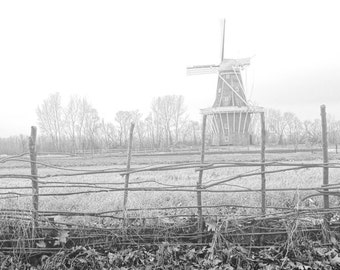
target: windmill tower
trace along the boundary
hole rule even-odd
[[[213,136],[212,140],[212,144],[217,145],[247,145],[250,141],[250,124],[254,113],[262,112],[263,108],[255,106],[251,106],[248,101],[245,94],[243,80],[241,75],[241,71],[250,64],[250,58],[234,59],[224,59],[224,52],[225,28],[225,22],[224,20],[223,25],[221,57],[221,63],[218,65],[205,65],[189,67],[187,69],[188,75],[195,75],[217,73],[218,77],[216,96],[215,101],[211,108],[202,109],[201,112],[203,115],[207,115],[208,125],[212,131]]]

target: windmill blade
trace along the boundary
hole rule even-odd
[[[221,62],[223,62],[224,58],[224,50],[225,34],[225,18],[223,21],[223,28],[222,37],[221,52]]]
[[[218,71],[219,65],[199,65],[201,66],[196,66],[188,67],[187,70],[187,75],[196,75],[207,74],[211,74],[218,73]]]

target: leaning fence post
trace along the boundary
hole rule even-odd
[[[202,192],[200,191],[202,187],[203,171],[204,170],[200,170],[197,184],[197,189],[198,189],[197,193],[197,197],[198,217],[198,231],[201,232],[202,232],[203,228],[203,224],[204,220],[203,221],[202,206]],[[206,122],[207,116],[205,115],[203,115],[202,130],[202,135],[201,154],[201,164],[205,163],[204,162],[205,150],[205,138]]]
[[[127,212],[128,194],[129,176],[130,175],[129,172],[130,168],[132,151],[133,133],[134,127],[135,125],[132,121],[130,128],[128,145],[127,156],[127,162],[125,178],[124,193],[124,200],[123,204],[124,216],[124,225],[128,224],[127,223]]]
[[[323,162],[323,185],[328,185],[329,183],[329,174],[328,161],[329,163],[328,155],[328,151],[327,130],[327,125],[326,112],[326,108],[325,104],[320,106],[321,112],[322,133],[322,142]],[[324,201],[324,208],[327,209],[329,208],[329,196],[327,193],[330,190],[326,189],[325,189],[323,190],[326,194],[325,193],[323,197]]]
[[[32,179],[32,200],[33,210],[32,214],[33,222],[32,234],[32,238],[35,238],[36,233],[36,229],[38,225],[38,221],[39,199],[39,190],[38,179],[37,175],[38,173],[36,161],[37,161],[36,142],[37,133],[37,129],[34,125],[31,128],[31,134],[29,138],[29,142],[30,162]]]
[[[266,138],[265,125],[265,117],[264,112],[261,112],[261,211],[264,216],[266,212],[266,186],[265,167],[265,145],[266,141],[265,136]]]

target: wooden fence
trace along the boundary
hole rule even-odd
[[[324,104],[321,108],[323,163],[285,162],[266,162],[265,124],[264,113],[261,114],[261,153],[258,162],[215,162],[209,163],[205,162],[205,138],[206,116],[203,117],[202,140],[200,162],[192,162],[173,164],[164,164],[134,168],[131,167],[132,160],[133,136],[134,124],[131,124],[126,164],[126,168],[112,168],[103,170],[75,169],[61,167],[38,161],[37,156],[36,145],[37,131],[36,127],[31,127],[31,135],[29,139],[29,153],[25,153],[0,159],[0,163],[17,161],[30,163],[31,173],[26,175],[18,174],[0,174],[1,179],[26,179],[31,181],[32,194],[23,193],[19,191],[27,188],[27,186],[17,186],[15,192],[1,192],[2,198],[9,198],[13,196],[32,197],[32,209],[1,209],[0,211],[8,215],[12,212],[31,215],[32,225],[32,239],[35,239],[41,218],[58,215],[71,216],[86,216],[108,218],[122,221],[123,226],[127,228],[131,219],[129,215],[130,211],[188,209],[197,209],[196,221],[196,237],[201,241],[204,234],[204,220],[207,215],[203,214],[203,209],[211,208],[232,207],[257,209],[261,211],[262,217],[266,217],[268,208],[283,211],[293,210],[285,207],[268,207],[266,201],[267,192],[295,191],[296,188],[287,187],[281,188],[266,188],[266,175],[312,168],[319,168],[323,170],[323,181],[321,186],[300,188],[301,191],[316,191],[315,196],[323,196],[323,207],[317,210],[323,213],[332,211],[336,208],[330,208],[329,195],[338,194],[331,190],[338,190],[340,183],[329,185],[329,168],[340,168],[340,163],[329,162],[328,155],[326,111]],[[104,192],[124,192],[122,209],[109,211],[98,212],[50,211],[43,211],[39,209],[39,198],[44,197],[70,196],[82,194],[101,193]],[[196,206],[178,206],[128,209],[129,192],[146,191],[192,192],[196,193],[197,201]],[[179,170],[187,170],[192,168],[197,174],[197,185],[171,185],[164,187],[157,186],[153,187],[139,187],[129,186],[129,177],[133,174],[148,172],[155,172]],[[259,205],[237,205],[233,204],[215,205],[205,205],[201,193],[237,193],[241,194],[245,192],[255,192],[261,194],[261,200]],[[115,183],[99,184],[68,182],[55,182],[46,180],[60,177],[71,178],[76,176],[89,175],[99,175],[101,174],[119,174],[124,177],[124,181]],[[204,171],[233,167],[260,167],[260,172],[247,172],[232,176],[210,183],[204,184]],[[261,189],[243,190],[214,189],[233,180],[257,175],[261,184]],[[39,193],[41,186],[54,188],[87,187],[92,190],[80,191],[64,191],[60,193]],[[66,172],[46,175],[39,175],[38,166],[64,170]],[[182,216],[191,217],[191,215],[167,215],[167,217],[175,217]],[[151,182],[148,180],[141,180],[140,184]],[[30,160],[23,157],[29,154]],[[158,217],[144,217],[148,219]]]

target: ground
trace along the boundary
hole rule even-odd
[[[266,179],[266,188],[293,188],[297,190],[284,192],[267,192],[267,206],[282,207],[294,207],[299,199],[315,191],[299,191],[300,188],[313,187],[320,187],[322,183],[322,168],[312,168],[275,174],[267,174]],[[123,191],[65,196],[58,196],[40,197],[39,209],[51,211],[99,212],[122,209],[123,199]],[[102,187],[123,187],[124,177],[118,173],[113,174],[85,175],[66,177],[57,177],[41,179],[49,184],[39,184],[40,194],[56,194],[66,192],[74,192],[90,190],[88,187],[70,186],[71,183],[95,184]],[[129,191],[128,208],[168,207],[179,206],[196,206],[196,192],[148,191]],[[125,169],[126,156],[96,155],[75,157],[61,156],[39,156],[37,161],[76,170],[100,170],[113,168]],[[151,172],[142,172],[130,175],[129,187],[166,187],[170,185],[190,186],[194,190],[198,177],[198,172],[192,169]],[[27,194],[26,198],[10,194],[11,199],[2,199],[0,203],[3,208],[28,208],[31,203],[31,181],[27,179],[2,179],[1,186],[8,188],[1,193],[14,191]],[[260,206],[260,192],[242,193],[203,193],[203,205],[232,204],[251,206]],[[143,167],[147,165],[168,164],[177,164],[183,162],[199,162],[199,155],[176,155],[174,156],[137,156],[132,158],[132,168]],[[266,160],[271,161],[310,163],[318,163],[322,162],[321,152],[304,152],[302,153],[284,153],[266,154]],[[247,172],[260,172],[260,167],[242,167],[240,168],[225,168],[205,171],[203,175],[203,184],[207,184]],[[214,189],[232,190],[261,189],[261,177],[257,175],[245,178],[238,178]],[[219,155],[206,155],[206,162],[232,162],[259,161],[259,154],[219,154]],[[1,163],[0,174],[30,174],[29,163],[15,162]],[[38,169],[38,175],[48,175],[64,173],[77,173],[77,171],[67,171],[56,168],[47,168],[39,164]],[[339,179],[340,173],[339,169],[330,169],[330,183],[335,183]],[[316,207],[320,205],[321,200],[317,198],[307,201]],[[336,161],[340,156],[332,153],[329,160]],[[337,198],[331,198],[332,204],[337,207],[338,203]],[[270,167],[266,170],[275,170],[279,167]],[[191,209],[189,213],[195,213],[196,209]],[[65,183],[64,188],[59,182]],[[13,190],[7,189],[13,186]]]

